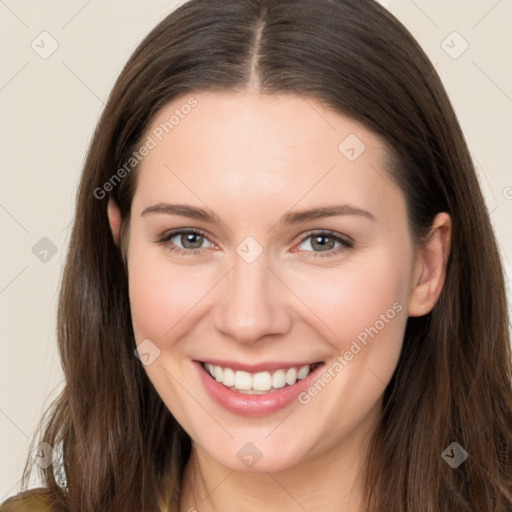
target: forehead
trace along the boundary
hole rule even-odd
[[[219,149],[227,151],[238,146],[247,158],[256,156],[255,152],[278,153],[282,150],[293,151],[299,156],[330,152],[334,159],[344,154],[342,150],[353,146],[357,153],[345,153],[346,161],[354,161],[362,149],[387,150],[384,142],[360,123],[351,118],[324,106],[315,99],[294,95],[268,95],[251,92],[225,93],[206,91],[180,97],[163,107],[153,119],[146,133],[154,138],[160,147],[182,146],[185,151],[205,149],[219,156]],[[349,135],[350,137],[346,148],[338,147]],[[195,145],[200,141],[202,147]],[[192,99],[195,106],[191,108]]]
[[[300,201],[302,206],[324,201],[337,202],[345,200],[363,207],[383,202],[392,208],[403,205],[401,195],[387,175],[388,150],[383,140],[360,123],[342,114],[326,108],[313,99],[292,95],[263,95],[250,92],[238,93],[199,92],[179,97],[161,109],[154,118],[146,131],[145,140],[151,139],[152,148],[144,158],[139,169],[136,197],[145,202],[184,199],[197,203],[199,198],[237,203],[239,213],[250,204],[253,214],[256,203],[262,207],[280,204],[285,209]]]

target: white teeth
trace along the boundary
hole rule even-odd
[[[284,370],[276,370],[272,376],[272,387],[275,388],[281,388],[285,386],[286,384],[286,375]]]
[[[222,382],[224,385],[229,387],[234,386],[235,382],[235,373],[233,370],[229,368],[225,368],[223,372],[223,378]]]
[[[213,378],[225,386],[247,394],[263,394],[267,391],[272,392],[284,387],[293,385],[298,381],[307,377],[311,371],[311,365],[306,365],[297,368],[279,369],[273,372],[260,372],[253,374],[241,370],[236,371],[230,368],[226,368],[207,363],[203,366]]]
[[[272,378],[269,372],[260,372],[253,375],[252,389],[258,391],[264,391],[272,389]]]
[[[243,390],[248,390],[252,389],[252,376],[250,373],[243,371],[236,371],[235,376],[235,382],[234,386],[238,389]]]
[[[298,370],[298,373],[297,378],[300,380],[304,379],[308,375],[310,371],[310,367],[309,365],[305,365]]]
[[[297,380],[297,369],[295,368],[291,368],[287,370],[286,375],[286,383],[289,385],[294,385]]]

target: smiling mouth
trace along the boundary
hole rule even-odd
[[[281,389],[295,385],[299,381],[307,377],[311,372],[325,363],[320,362],[270,371],[264,371],[253,373],[203,362],[199,363],[210,377],[230,390],[243,394],[258,395],[276,392]]]

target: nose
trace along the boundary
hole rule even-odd
[[[217,330],[225,335],[229,336],[239,343],[250,344],[260,341],[271,335],[281,335],[287,333],[292,327],[292,312],[288,302],[291,292],[277,276],[275,271],[270,269],[263,253],[256,261],[249,263],[239,256],[235,255],[233,267],[223,280],[222,285],[218,288],[219,297],[214,314],[214,324]]]

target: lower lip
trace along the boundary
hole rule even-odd
[[[208,393],[216,402],[227,410],[237,415],[251,417],[266,416],[274,413],[286,407],[297,399],[298,395],[310,386],[323,366],[323,363],[317,367],[305,378],[296,382],[296,384],[290,386],[286,386],[276,391],[270,393],[258,395],[250,395],[234,391],[221,384],[211,377],[203,367],[201,363],[197,361],[193,361],[198,371],[204,385]]]

